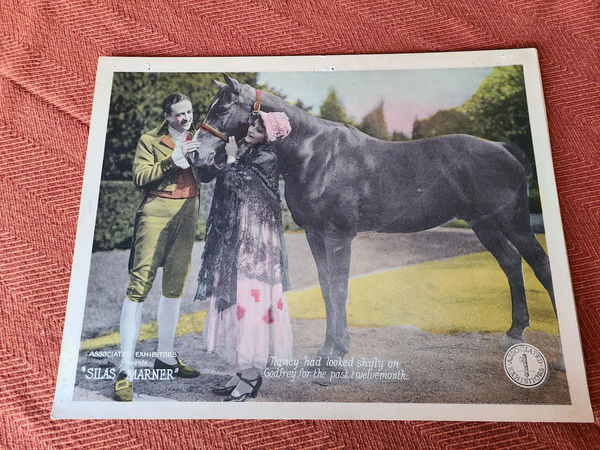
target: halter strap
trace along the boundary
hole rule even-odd
[[[255,112],[260,110],[261,103],[261,99],[262,91],[258,89],[255,89],[256,93],[256,99],[253,105],[253,112]]]
[[[227,136],[213,127],[207,124],[203,121],[199,126],[203,130],[217,137],[226,142],[228,141]],[[259,111],[261,106],[262,91],[258,89],[255,89],[256,95],[256,99],[253,105],[253,112]]]
[[[209,133],[217,137],[226,142],[228,141],[227,136],[222,133],[204,122],[198,127]]]

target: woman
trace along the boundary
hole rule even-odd
[[[227,163],[217,175],[212,205],[207,224],[207,233],[196,299],[209,300],[210,304],[204,327],[204,335],[208,352],[215,352],[237,368],[237,372],[225,385],[213,389],[214,394],[226,396],[225,401],[244,401],[249,397],[255,398],[262,382],[261,374],[271,356],[288,359],[292,357],[292,336],[287,303],[283,292],[290,289],[282,227],[276,156],[272,145],[285,138],[291,130],[288,118],[283,112],[266,113],[261,111],[253,114],[247,135],[238,146],[232,136],[226,145]]]

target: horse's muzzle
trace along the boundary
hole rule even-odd
[[[200,148],[202,149],[187,153],[191,163],[195,166],[200,167],[209,166],[214,163],[215,155],[215,150],[211,148]]]

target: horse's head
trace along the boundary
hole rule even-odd
[[[219,91],[213,100],[203,124],[228,136],[234,136],[238,140],[245,136],[249,125],[248,121],[256,100],[257,92],[254,88],[241,83],[224,73],[226,84],[215,82],[220,86]]]
[[[194,140],[199,142],[202,145],[199,149],[188,153],[189,161],[195,166],[200,167],[211,166],[214,162],[217,151],[224,152],[224,142],[219,138],[207,133],[200,132],[195,135]]]

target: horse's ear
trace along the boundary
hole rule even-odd
[[[225,86],[226,86],[226,84],[221,82],[217,80],[213,80],[216,85],[217,85],[219,89]]]
[[[227,84],[232,90],[234,93],[239,94],[239,88],[238,90],[239,83],[238,81],[230,77],[225,73],[223,73],[224,78]]]

